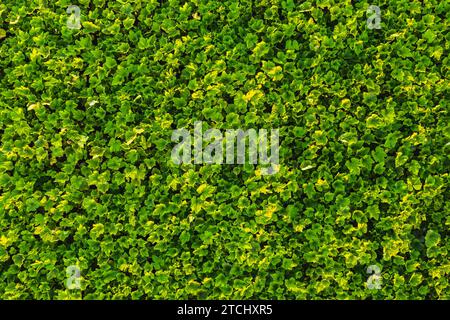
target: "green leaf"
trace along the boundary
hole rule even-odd
[[[428,248],[435,247],[439,243],[441,239],[440,234],[433,230],[428,230],[425,237],[425,243]]]

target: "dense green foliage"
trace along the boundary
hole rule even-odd
[[[0,298],[5,299],[112,299],[214,298],[309,299],[332,298],[361,299],[450,299],[449,118],[449,0],[348,1],[332,0],[298,2],[293,0],[131,1],[81,0],[3,0],[0,6]],[[280,173],[263,177],[254,165],[175,165],[170,159],[172,130],[185,127],[191,129],[197,120],[212,128],[280,128]],[[78,265],[82,273],[81,290],[68,290],[65,286],[67,266]],[[380,291],[366,288],[369,265],[379,265],[383,277]],[[66,8],[72,4],[80,6],[82,29],[68,29]],[[366,9],[371,4],[381,7],[381,29],[368,29]]]

